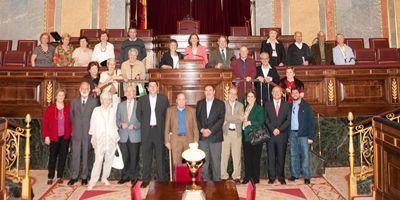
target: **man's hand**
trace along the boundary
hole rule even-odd
[[[45,141],[43,142],[47,145],[50,145],[50,138],[49,137],[45,137]]]
[[[264,82],[264,78],[262,76],[258,76],[257,79],[259,82]]]
[[[128,128],[128,124],[126,123],[121,123],[120,125],[122,129],[124,129]]]
[[[281,62],[279,65],[280,66],[284,66],[284,63]]]
[[[165,144],[166,148],[170,150],[171,148],[171,144],[169,143],[167,143]]]
[[[246,79],[247,82],[249,82],[253,79],[251,77],[247,76]]]
[[[132,124],[127,127],[129,128],[127,129],[132,130],[137,128]]]
[[[309,65],[309,62],[308,61],[304,61],[303,65]]]
[[[219,64],[215,65],[216,70],[217,69],[221,69],[222,65],[222,63],[217,63]]]
[[[313,140],[309,139],[308,140],[308,144],[313,144]]]
[[[279,129],[274,129],[273,134],[276,136],[280,134],[280,133]]]
[[[204,129],[202,133],[203,137],[207,137],[211,135],[211,131],[208,129]]]
[[[291,93],[291,89],[290,88],[286,88],[286,92],[289,93]]]
[[[265,79],[267,83],[270,83],[272,81],[272,77],[268,76],[265,78]]]

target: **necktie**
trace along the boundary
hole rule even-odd
[[[242,78],[245,78],[246,72],[246,62],[242,60],[241,59],[242,63]]]
[[[226,56],[224,50],[225,49],[221,49],[221,53],[223,61],[225,62],[226,60]]]
[[[130,121],[132,113],[131,110],[132,109],[131,106],[131,102],[130,101],[126,102],[128,103],[127,109],[128,117],[129,122]]]
[[[86,101],[84,99],[82,102],[82,106],[85,106]]]
[[[279,114],[279,112],[280,107],[279,103],[276,103],[275,109],[276,113],[277,118]]]

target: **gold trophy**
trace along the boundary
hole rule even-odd
[[[205,200],[205,195],[203,191],[201,190],[201,186],[197,185],[196,184],[196,178],[199,168],[202,166],[203,162],[202,162],[205,157],[205,152],[199,149],[198,148],[198,143],[190,143],[189,145],[189,149],[185,150],[182,154],[182,156],[187,162],[192,181],[192,185],[186,189],[183,195],[182,200]]]

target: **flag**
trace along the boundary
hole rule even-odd
[[[147,0],[139,0],[138,9],[138,29],[147,29]]]

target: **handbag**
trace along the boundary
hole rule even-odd
[[[267,129],[265,128],[261,128],[263,129],[254,130],[249,133],[250,138],[250,142],[252,145],[256,145],[261,144],[268,141],[270,139],[270,135]]]
[[[122,169],[124,168],[124,164],[121,151],[118,145],[117,146],[116,153],[114,155],[113,164],[112,162],[112,167],[116,169]]]

